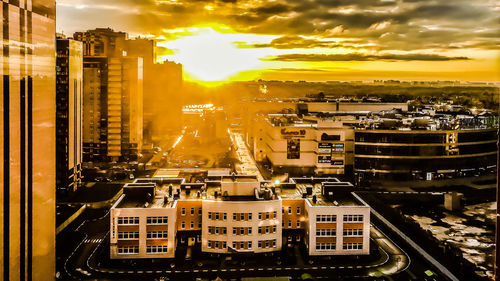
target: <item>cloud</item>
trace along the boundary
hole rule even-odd
[[[347,54],[284,54],[262,59],[269,61],[278,61],[291,62],[296,61],[319,62],[348,61],[378,61],[376,60],[385,61],[441,61],[464,60],[469,60],[469,57],[451,57],[433,54],[387,54],[371,55],[356,53],[351,53]]]

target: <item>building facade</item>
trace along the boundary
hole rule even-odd
[[[111,209],[110,224],[111,230],[110,253],[112,259],[161,258],[173,258],[177,247],[199,247],[202,252],[209,254],[243,255],[275,252],[290,244],[298,244],[305,247],[310,255],[369,255],[370,207],[358,202],[351,197],[352,185],[333,178],[292,178],[290,182],[275,186],[268,182],[258,182],[255,176],[232,176],[219,176],[218,180],[206,179],[204,183],[190,183],[184,178],[169,178],[159,177],[143,179],[136,179],[134,183],[125,185],[123,194]]]
[[[348,180],[354,180],[358,183],[386,180],[426,180],[465,177],[488,174],[496,172],[497,146],[496,148],[498,122],[489,117],[477,116],[470,114],[407,112],[397,110],[376,112],[327,112],[300,114],[293,113],[271,114],[256,116],[251,131],[248,135],[249,145],[257,161],[269,163],[273,172],[295,175],[307,174],[316,175],[337,175]]]
[[[56,78],[55,1],[32,0],[34,1],[3,1],[1,6],[3,17],[2,42],[2,96],[1,103],[0,140],[1,144],[0,155],[3,159],[0,164],[0,198],[2,215],[0,219],[1,234],[0,241],[2,248],[0,273],[3,280],[46,280],[55,278],[55,227],[56,153]]]
[[[82,43],[71,39],[61,38],[57,38],[56,78],[57,115],[56,120],[56,183],[58,192],[75,191],[81,180],[82,158],[82,130],[83,102],[82,98],[83,90],[83,47]]]
[[[83,128],[84,156],[85,161],[92,161],[107,160],[111,161],[128,160],[136,160],[142,151],[143,133],[143,66],[141,57],[84,57],[84,97],[83,107],[84,123]]]

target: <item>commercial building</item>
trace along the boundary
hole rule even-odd
[[[254,118],[254,123],[247,139],[257,161],[268,162],[276,173],[328,175],[336,175],[359,182],[385,180],[429,180],[433,179],[463,177],[490,173],[496,170],[497,147],[496,149],[498,117],[444,112],[410,112],[399,110],[376,112],[368,111],[340,112],[310,112],[260,115]]]
[[[362,255],[369,254],[370,208],[357,202],[351,197],[352,185],[333,178],[299,178],[276,185],[270,182],[260,182],[254,176],[240,175],[221,175],[211,176],[197,171],[185,177],[166,177],[162,176],[135,180],[135,182],[124,186],[124,193],[112,207],[110,213],[110,254],[112,259],[145,258],[174,258],[177,247],[200,247],[201,252],[215,254],[251,254],[268,253],[278,251],[288,244],[297,243],[305,247],[310,255]]]
[[[83,102],[82,98],[83,90],[83,46],[81,42],[70,39],[62,38],[57,38],[56,80],[56,103],[57,108],[56,127],[56,184],[58,192],[75,191],[81,179],[82,159],[82,110]]]
[[[55,244],[56,144],[56,80],[55,1],[3,1],[1,6],[3,17],[3,29],[0,47],[2,51],[2,76],[0,136],[0,156],[3,160],[0,164],[0,192],[1,196],[0,241],[2,251],[0,255],[0,275],[2,280],[46,280],[55,278]]]

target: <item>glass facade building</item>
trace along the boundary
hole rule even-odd
[[[55,271],[55,135],[56,103],[55,76],[55,1],[42,0],[24,1],[3,1],[1,7],[3,18],[1,33],[2,43],[2,90],[0,122],[1,161],[0,186],[0,198],[2,215],[0,219],[0,244],[2,245],[0,274],[3,280],[54,280]]]

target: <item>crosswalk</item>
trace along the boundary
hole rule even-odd
[[[88,238],[89,239],[86,239],[85,238],[84,243],[90,244],[88,243],[98,244],[102,242],[104,240],[101,238],[96,238],[92,239]]]

